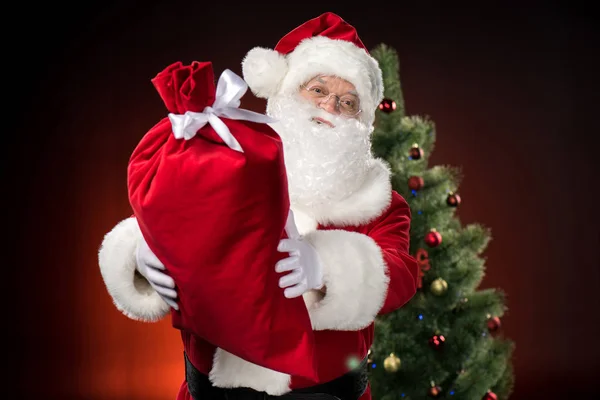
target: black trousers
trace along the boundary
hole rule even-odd
[[[275,396],[248,388],[222,388],[214,387],[207,376],[196,369],[189,360],[184,352],[186,378],[188,389],[194,400],[358,400],[364,393],[368,386],[367,363],[366,357],[362,362],[359,367],[332,381],[307,388],[297,389],[280,396]]]

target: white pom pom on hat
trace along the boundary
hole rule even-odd
[[[246,55],[242,63],[242,74],[251,91],[258,97],[267,99],[278,94],[292,93],[308,80],[319,74],[335,75],[352,83],[359,94],[362,111],[372,115],[383,98],[383,84],[382,73],[378,63],[369,53],[354,28],[336,14],[327,12],[302,24],[284,36],[273,49],[258,47],[251,49]]]
[[[260,47],[256,47],[248,52],[242,64],[242,70],[244,78],[252,92],[258,97],[264,98],[268,98],[276,94],[280,83],[288,72],[288,64],[284,56],[276,51],[269,49]]]

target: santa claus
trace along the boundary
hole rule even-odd
[[[383,96],[382,74],[376,60],[370,56],[353,27],[335,14],[326,13],[301,25],[282,38],[274,49],[254,48],[245,57],[242,64],[244,78],[255,95],[267,99],[267,114],[278,121],[271,124],[283,141],[291,205],[286,238],[280,242],[279,251],[290,254],[274,267],[282,275],[279,283],[286,297],[303,296],[315,333],[320,381],[318,385],[300,378],[264,368],[225,352],[189,333],[182,332],[185,351],[186,376],[177,399],[199,399],[210,395],[221,398],[261,396],[307,396],[344,400],[371,399],[365,360],[374,337],[374,320],[379,315],[391,312],[404,305],[416,293],[417,263],[409,253],[411,213],[408,204],[391,186],[389,166],[371,154],[371,138],[376,109]],[[144,242],[134,217],[121,221],[105,237],[99,252],[99,265],[107,289],[118,309],[131,319],[156,322],[177,307],[177,290],[166,269]]]

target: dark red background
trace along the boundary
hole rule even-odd
[[[240,59],[253,46],[273,47],[279,38],[298,24],[325,11],[335,11],[356,27],[369,48],[383,41],[399,50],[402,82],[408,114],[429,115],[437,123],[438,139],[430,164],[462,165],[465,176],[460,192],[464,203],[458,213],[464,223],[479,222],[492,228],[493,240],[485,254],[487,271],[482,287],[500,287],[507,292],[510,310],[503,320],[504,333],[515,341],[516,388],[513,399],[580,399],[597,392],[600,358],[598,297],[600,293],[597,162],[596,89],[592,87],[598,67],[594,60],[598,33],[591,10],[549,2],[508,4],[495,8],[483,4],[430,6],[399,2],[373,2],[361,7],[320,3],[273,7],[223,3],[121,1],[118,6],[111,3],[74,3],[70,6],[21,4],[23,9],[4,12],[16,26],[4,25],[10,58],[5,58],[5,127],[4,133],[7,170],[8,235],[18,241],[8,247],[7,284],[11,292],[5,302],[9,350],[15,350],[9,387],[23,391],[9,398],[82,399],[173,399],[183,374],[181,343],[167,320],[153,325],[129,321],[113,308],[100,277],[96,254],[103,235],[130,212],[126,191],[126,162],[138,140],[166,112],[149,80],[172,61],[212,60],[217,73],[228,67],[240,75]],[[247,94],[242,106],[263,111],[264,103]]]

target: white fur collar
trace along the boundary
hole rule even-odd
[[[367,175],[364,183],[356,192],[337,203],[314,207],[309,209],[293,203],[292,207],[312,218],[317,222],[323,225],[350,226],[358,226],[366,224],[370,222],[381,215],[391,202],[392,187],[390,177],[391,173],[388,165],[381,159],[377,158],[373,160],[371,168]]]

